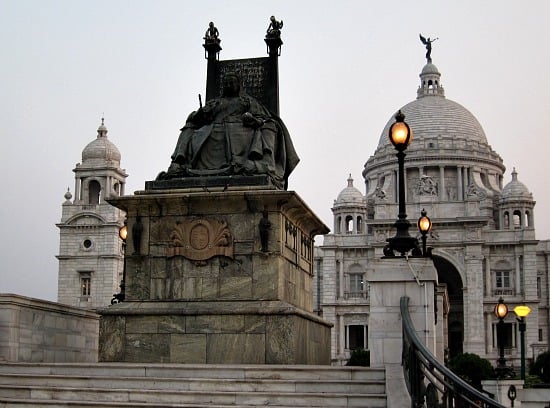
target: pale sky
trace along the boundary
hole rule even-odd
[[[81,150],[94,139],[103,114],[109,138],[122,153],[121,165],[128,173],[126,194],[143,189],[146,182],[168,167],[179,132],[188,114],[198,106],[198,93],[205,94],[206,70],[202,38],[210,20],[216,22],[222,41],[221,60],[266,56],[264,37],[271,14],[284,21],[282,54],[279,61],[281,117],[287,125],[301,161],[289,180],[289,189],[297,192],[329,227],[333,225],[331,207],[351,172],[357,188],[365,192],[361,173],[366,160],[373,154],[384,125],[398,109],[415,98],[425,53],[417,34],[439,38],[433,45],[432,59],[439,69],[446,97],[463,105],[478,118],[493,149],[503,158],[506,167],[505,184],[511,180],[512,167],[537,200],[534,215],[538,239],[550,239],[550,193],[546,186],[550,164],[549,149],[543,138],[550,127],[550,51],[549,0],[512,1],[504,0],[420,1],[315,1],[281,0],[273,1],[63,0],[0,0],[0,119],[2,139],[0,158],[3,198],[0,210],[0,293],[13,293],[50,300],[57,299],[59,231],[55,224],[60,221],[63,196],[69,187],[74,194],[74,166],[81,161]]]

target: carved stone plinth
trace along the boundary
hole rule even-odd
[[[103,311],[100,327],[100,361],[111,362],[161,362],[198,364],[330,364],[330,325],[319,318],[283,302],[271,301],[156,302],[125,302]]]
[[[313,248],[315,235],[328,233],[328,229],[294,192],[248,188],[224,188],[217,190],[149,190],[132,196],[109,199],[111,203],[127,212],[129,233],[126,257],[125,301],[101,311],[99,361],[220,363],[311,364],[330,364],[330,325],[312,313]]]

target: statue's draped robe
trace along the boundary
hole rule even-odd
[[[177,164],[181,171],[188,176],[245,175],[265,174],[269,176],[273,184],[278,188],[286,188],[288,176],[298,163],[299,159],[294,149],[289,133],[281,119],[270,112],[255,99],[247,95],[234,97],[222,97],[208,101],[204,107],[191,114],[181,132],[171,161]],[[248,113],[255,119],[253,124],[243,122],[243,114]]]

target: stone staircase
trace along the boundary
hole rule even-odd
[[[258,406],[287,407],[386,407],[386,394],[385,373],[383,369],[348,367],[310,366],[222,365],[135,364],[125,363],[71,364],[50,364],[2,363],[0,367],[0,407],[159,407],[245,407]]]

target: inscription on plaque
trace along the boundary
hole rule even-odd
[[[267,85],[267,68],[268,58],[253,58],[249,59],[220,61],[218,67],[218,79],[217,83],[219,95],[222,91],[222,82],[220,79],[224,77],[228,72],[237,73],[241,80],[242,86],[248,95],[250,95],[258,99],[264,104],[269,105],[265,94],[265,90]]]

